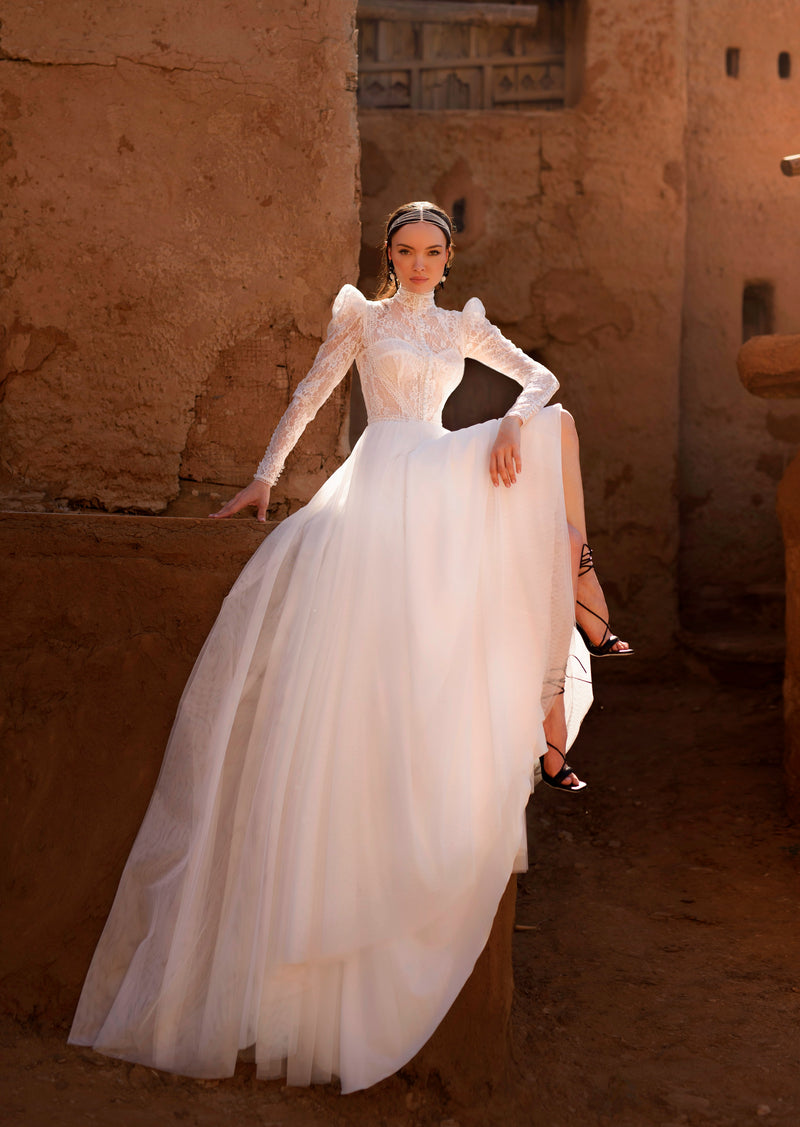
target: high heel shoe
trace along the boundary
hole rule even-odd
[[[544,764],[544,754],[539,760],[541,771],[542,781],[552,788],[564,792],[576,792],[586,788],[587,783],[580,780],[574,783],[567,784],[563,781],[575,773],[567,762],[566,757],[557,746],[546,740],[548,746],[557,752],[563,760],[563,767],[554,775],[550,775],[546,770]]]
[[[616,657],[633,655],[634,651],[632,647],[628,646],[624,649],[617,649],[613,648],[621,639],[610,631],[610,623],[598,613],[579,600],[576,600],[577,604],[601,622],[605,628],[600,643],[593,643],[581,625],[576,622],[576,627],[590,654],[596,657],[612,656]],[[594,569],[592,553],[587,543],[582,548],[580,564],[578,574],[579,579]]]

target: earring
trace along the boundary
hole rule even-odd
[[[448,263],[444,268],[442,278],[439,284],[439,288],[444,288],[445,283],[446,279],[450,272],[451,267]]]
[[[388,276],[390,280],[394,283],[396,291],[399,289],[399,284],[395,269],[393,263],[391,259],[388,260]]]

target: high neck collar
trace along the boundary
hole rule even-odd
[[[420,293],[413,292],[401,286],[394,296],[393,300],[413,312],[419,312],[423,313],[435,308],[435,291]]]

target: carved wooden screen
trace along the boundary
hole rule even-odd
[[[360,107],[429,110],[510,109],[514,110],[554,108],[564,105],[564,42],[548,17],[545,36],[539,25],[539,4],[457,3],[446,0],[360,0],[358,11],[359,43],[359,103]],[[552,4],[547,4],[547,14],[551,16]]]

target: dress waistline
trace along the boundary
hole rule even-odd
[[[376,417],[368,417],[368,427],[374,427],[384,424],[391,424],[404,423],[424,427],[428,427],[439,430],[442,429],[442,423],[440,418],[436,419],[428,420],[399,415],[395,416],[382,416]]]

